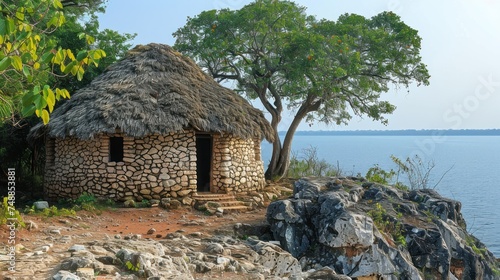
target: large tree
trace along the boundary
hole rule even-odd
[[[65,10],[72,8],[71,14],[82,14],[85,9],[85,3],[101,3],[102,1],[91,0],[71,1],[64,1],[66,8],[60,0],[2,0],[0,4],[0,121],[14,117],[20,113],[26,117],[35,113],[46,124],[57,100],[70,97],[69,91],[63,88],[51,87],[48,82],[52,76],[58,76],[56,68],[64,75],[72,75],[81,80],[88,65],[97,65],[101,58],[105,56],[105,51],[91,47],[87,50],[81,50],[77,53],[70,49],[66,49],[57,45],[57,41],[52,38],[51,34],[66,22]],[[95,41],[92,37],[82,33],[80,37],[85,39],[88,45],[92,45]],[[98,7],[93,7],[89,10],[96,11]]]
[[[86,0],[70,1],[61,1],[63,8],[46,7],[52,10],[49,14],[55,11],[63,11],[65,20],[64,24],[56,28],[52,27],[40,36],[51,41],[52,46],[58,46],[51,49],[46,45],[45,49],[56,52],[59,48],[71,51],[77,55],[80,51],[102,49],[107,55],[99,60],[98,67],[91,62],[87,67],[80,81],[71,74],[65,75],[60,66],[47,68],[42,71],[31,71],[33,81],[29,83],[26,76],[11,68],[0,74],[0,87],[1,93],[0,98],[11,98],[5,113],[10,121],[0,121],[0,182],[5,182],[7,178],[7,168],[16,168],[18,191],[29,190],[29,194],[36,194],[40,190],[44,164],[43,141],[30,146],[25,138],[31,127],[41,121],[37,116],[21,117],[22,96],[33,88],[36,78],[39,84],[46,85],[50,88],[66,89],[71,93],[91,82],[93,78],[103,72],[106,67],[125,55],[130,47],[130,42],[136,34],[121,34],[113,30],[106,29],[100,30],[96,15],[97,12],[104,12],[105,1],[99,0]],[[3,0],[1,4],[13,7],[19,4],[18,0]],[[39,22],[38,27],[46,26],[51,17],[44,16],[45,23]],[[87,35],[95,39],[90,45]],[[43,14],[47,13],[43,10]]]
[[[271,117],[271,124],[275,133],[272,156],[266,174],[267,179],[278,179],[284,176],[288,169],[292,140],[297,128],[302,121],[346,124],[353,115],[366,116],[384,123],[388,122],[385,115],[394,112],[395,106],[381,99],[381,93],[387,92],[392,85],[408,87],[412,83],[428,85],[429,74],[420,57],[421,40],[416,31],[408,26],[393,12],[383,12],[371,18],[367,18],[353,14],[342,15],[336,22],[305,15],[305,9],[290,1],[268,0],[258,0],[236,11],[226,9],[205,11],[193,18],[188,18],[186,25],[174,33],[176,40],[175,48],[193,58],[219,82],[233,80],[237,82],[237,87],[251,99],[259,99]],[[278,136],[278,127],[285,106],[296,113],[282,142]]]

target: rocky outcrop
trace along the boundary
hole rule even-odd
[[[466,232],[465,222],[460,212],[461,203],[441,197],[436,191],[428,190],[404,191],[393,187],[367,182],[362,179],[353,178],[304,178],[296,181],[293,198],[272,202],[267,211],[267,217],[274,239],[279,241],[283,248],[298,258],[303,270],[315,269],[318,275],[328,275],[330,269],[339,274],[360,279],[500,279],[495,258],[476,238]]]
[[[38,279],[65,280],[74,279],[89,280],[96,279],[95,275],[99,275],[100,279],[146,279],[150,280],[159,279],[175,279],[179,280],[219,278],[228,279],[303,279],[301,266],[296,258],[275,244],[252,238],[244,240],[225,235],[218,235],[204,238],[202,233],[185,235],[181,232],[169,233],[165,238],[160,240],[144,239],[138,235],[128,236],[116,236],[112,239],[96,240],[72,245],[68,244],[66,252],[53,252],[49,250],[20,255],[16,274],[5,274],[3,279],[18,280],[33,279],[34,271],[47,271],[50,276],[43,276],[38,273]],[[66,255],[56,261],[61,254]]]

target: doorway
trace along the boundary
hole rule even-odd
[[[212,155],[212,139],[211,135],[207,134],[196,134],[196,146],[197,160],[196,164],[197,180],[197,192],[210,192],[211,171]]]

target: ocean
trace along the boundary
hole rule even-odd
[[[435,188],[442,196],[457,200],[462,203],[462,213],[466,219],[468,231],[481,240],[496,257],[500,257],[500,136],[440,136],[436,135],[420,136],[369,136],[295,135],[293,142],[292,149],[300,159],[303,150],[312,147],[316,149],[319,159],[324,159],[335,166],[339,165],[343,175],[348,176],[360,174],[364,176],[369,168],[377,164],[384,170],[397,169],[390,157],[393,155],[403,160],[418,155],[425,163],[434,162],[435,166],[431,172],[429,185],[433,187],[445,172],[449,171]],[[262,157],[266,166],[269,162],[272,146],[265,141],[262,146]]]

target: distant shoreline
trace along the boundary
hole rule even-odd
[[[445,130],[432,129],[426,130],[421,130],[410,129],[406,130],[350,130],[340,131],[327,131],[323,130],[317,131],[298,131],[294,134],[297,136],[500,136],[500,129],[471,129],[455,130],[451,129]],[[283,131],[279,131],[279,135],[283,135],[287,132]]]

